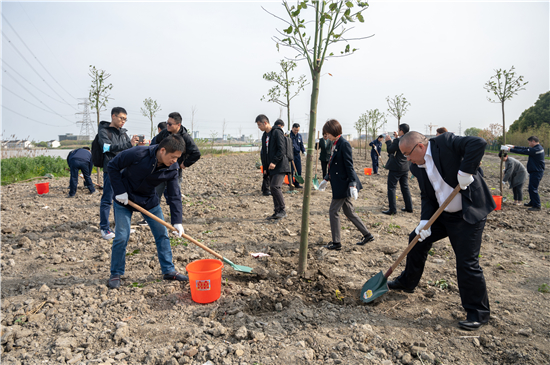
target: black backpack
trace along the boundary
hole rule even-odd
[[[289,135],[284,135],[285,140],[286,144],[286,150],[285,154],[287,158],[289,161],[290,162],[294,160],[293,146],[292,141]]]
[[[101,168],[103,168],[103,159],[104,155],[103,150],[99,141],[99,132],[95,137],[93,141],[91,146],[92,160],[94,166]],[[107,132],[110,139],[113,135],[108,131]]]

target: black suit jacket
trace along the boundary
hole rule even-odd
[[[385,168],[391,171],[397,171],[399,172],[408,171],[410,166],[410,162],[408,162],[406,157],[402,154],[399,148],[399,140],[400,139],[396,138],[392,141],[386,141],[388,155],[389,157],[387,163],[385,164]]]
[[[349,187],[355,185],[358,191],[362,189],[362,185],[358,178],[353,166],[352,149],[348,141],[344,137],[340,137],[337,142],[331,157],[330,167],[327,176],[324,178],[331,181],[331,186],[334,199],[343,199],[350,196]]]
[[[481,160],[484,154],[486,143],[484,139],[477,137],[460,137],[450,133],[446,133],[431,139],[429,144],[434,163],[443,180],[454,189],[458,185],[457,174],[459,170],[473,175],[475,181],[465,190],[461,190],[463,219],[470,224],[476,223],[484,218],[495,209],[496,205],[490,191],[478,169]],[[421,193],[422,208],[421,215],[421,220],[429,220],[439,207],[435,192],[429,180],[425,169],[412,164],[410,169],[413,175],[417,178]]]
[[[290,173],[290,167],[289,162],[286,156],[286,142],[283,130],[278,126],[273,126],[271,131],[268,133],[264,132],[262,136],[262,140],[261,159],[264,171],[267,171],[270,176],[283,173]],[[269,165],[272,163],[276,165],[273,170],[269,170]],[[269,136],[269,145],[266,147],[266,141]]]

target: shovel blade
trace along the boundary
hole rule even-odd
[[[373,277],[364,284],[361,290],[360,298],[363,302],[368,303],[379,297],[389,291],[387,284],[387,279],[381,271]]]
[[[315,190],[318,190],[319,188],[319,181],[316,176],[315,176],[313,180],[312,179],[312,184]]]
[[[235,264],[228,259],[224,257],[223,256],[223,261],[231,266],[234,270],[246,273],[251,273],[253,270],[253,268],[241,265],[239,265]]]
[[[296,173],[295,172],[294,176],[295,180],[299,183],[302,184],[304,184],[304,179]]]

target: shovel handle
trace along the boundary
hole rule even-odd
[[[170,230],[178,232],[171,224],[170,224],[161,219],[140,206],[129,200],[127,204],[140,212],[148,216],[164,226]],[[223,256],[222,256],[189,236],[185,234],[182,234],[182,238],[183,237],[201,248],[206,251],[223,261]]]
[[[317,145],[316,154],[315,172],[315,177],[317,173],[317,164],[319,159],[318,158],[319,151],[320,147],[320,143],[319,142]],[[320,131],[317,131],[317,139],[320,142],[320,137],[319,139],[320,133],[319,135]]]
[[[103,189],[103,186],[99,185],[100,184],[95,183],[92,181],[93,184],[99,188]],[[81,175],[78,175],[83,179],[85,178]]]
[[[457,195],[461,189],[460,184],[455,187],[453,191],[434,214],[423,228],[423,230],[430,228],[431,226],[444,210]],[[413,239],[405,250],[399,257],[396,261],[385,274],[384,277],[387,279],[401,262],[417,243],[420,237],[420,234],[417,234],[414,239]]]

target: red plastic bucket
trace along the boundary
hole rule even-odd
[[[364,168],[364,174],[367,175],[372,175],[372,168]]]
[[[502,196],[496,196],[494,195],[492,196],[496,204],[496,206],[495,210],[501,210],[502,198]]]
[[[262,167],[261,165],[260,170],[263,175],[263,166]]]
[[[186,269],[189,275],[189,280],[192,300],[198,303],[210,303],[215,301],[220,298],[221,292],[221,278],[222,270],[224,265],[221,261],[213,259],[205,259],[192,262],[187,265]]]
[[[38,194],[40,195],[45,194],[49,192],[49,182],[44,182],[46,183],[41,183],[35,184],[37,191]]]

